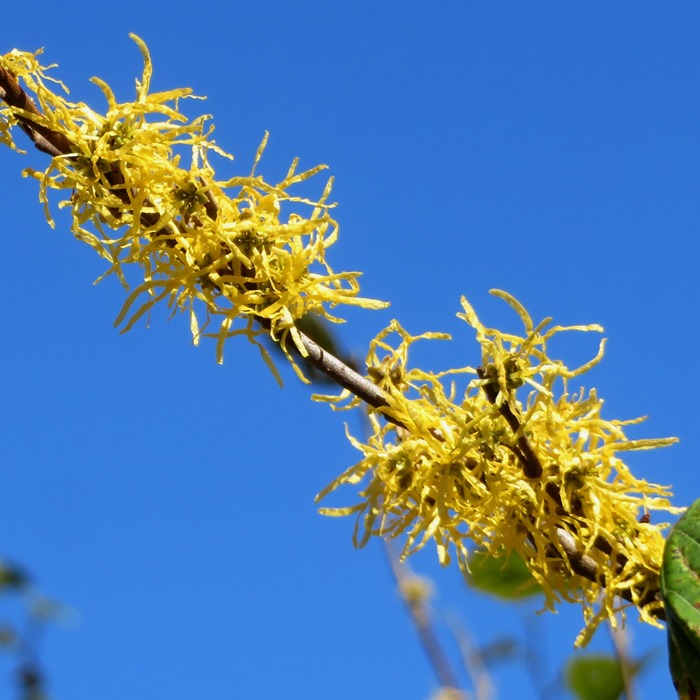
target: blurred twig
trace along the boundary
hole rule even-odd
[[[405,564],[401,563],[389,543],[385,540],[385,552],[399,592],[412,620],[422,646],[430,663],[443,690],[451,690],[463,693],[456,675],[445,653],[433,627],[427,603],[430,593],[429,584],[426,580],[411,573]]]
[[[494,700],[495,696],[495,690],[486,666],[485,661],[481,652],[475,645],[472,640],[471,636],[463,624],[452,625],[452,630],[460,649],[462,659],[466,669],[474,685],[475,695],[475,700]]]
[[[609,622],[608,627],[612,642],[615,657],[619,665],[622,677],[624,697],[628,700],[635,700],[635,695],[633,681],[633,677],[635,672],[634,663],[630,658],[628,648],[629,639],[626,630],[619,627],[615,629]]]

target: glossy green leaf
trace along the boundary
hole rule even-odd
[[[469,582],[476,588],[496,596],[511,600],[525,598],[539,593],[542,589],[534,580],[522,558],[516,554],[497,556],[487,556],[480,552],[474,552],[469,559]]]
[[[661,588],[666,614],[671,675],[680,700],[690,700],[700,697],[700,498],[686,512],[675,525],[666,541],[661,577]]]

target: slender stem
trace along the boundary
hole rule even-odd
[[[331,353],[323,349],[312,339],[300,332],[301,340],[308,355],[304,359],[311,365],[327,376],[342,388],[346,389],[372,407],[379,409],[387,407],[389,403],[386,394],[372,382],[352,369]],[[289,343],[289,347],[294,349],[301,358],[301,354],[293,343]]]
[[[453,622],[451,626],[453,634],[457,642],[464,665],[474,685],[474,700],[492,700],[495,696],[495,690],[488,671],[484,656],[481,651],[474,643],[470,633],[462,623]]]
[[[23,115],[16,115],[21,127],[39,150],[53,156],[74,152],[74,147],[71,141],[64,135],[33,122],[30,117]],[[0,66],[0,84],[1,98],[10,106],[40,117],[41,113],[32,100],[24,91],[11,73]]]
[[[516,441],[525,476],[531,479],[538,479],[542,474],[543,470],[540,461],[526,437],[522,432],[520,422],[507,401],[503,401],[499,406],[499,411],[506,421],[516,437]],[[491,403],[497,406],[498,394],[498,385],[495,379],[486,367],[480,366],[475,370],[480,379],[487,380],[481,387]]]
[[[635,700],[635,693],[633,681],[634,673],[634,664],[629,656],[627,631],[623,628],[613,628],[611,623],[607,623],[612,642],[616,659],[619,665],[623,682],[623,689],[625,700]]]
[[[431,622],[425,601],[420,595],[412,596],[406,593],[411,576],[406,573],[404,567],[390,547],[389,543],[385,541],[385,551],[394,577],[403,601],[410,615],[422,646],[442,688],[460,690],[460,685],[456,675],[441,645]]]

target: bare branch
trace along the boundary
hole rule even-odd
[[[35,123],[29,115],[41,116],[41,113],[32,100],[23,90],[12,73],[0,66],[0,84],[1,98],[10,106],[23,111],[28,114],[16,114],[20,126],[33,142],[37,149],[54,157],[60,155],[74,152],[75,148],[71,141],[64,135]]]

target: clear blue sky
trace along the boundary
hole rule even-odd
[[[129,31],[147,40],[155,63],[154,89],[189,86],[209,100],[198,106],[215,116],[217,142],[237,156],[231,172],[246,173],[265,129],[272,133],[261,173],[275,180],[297,154],[307,166],[326,162],[335,176],[341,239],[329,258],[336,269],[362,270],[365,294],[392,301],[390,311],[353,313],[341,334],[358,355],[372,336],[395,316],[411,331],[442,330],[456,334],[452,346],[419,357],[436,368],[476,363],[474,337],[453,317],[465,293],[487,323],[496,325],[511,318],[487,292],[492,286],[510,290],[539,318],[552,315],[558,323],[601,323],[609,340],[607,359],[592,375],[611,417],[651,416],[635,437],[677,435],[681,445],[655,454],[632,456],[636,473],[675,487],[679,506],[700,497],[697,370],[699,291],[697,234],[700,223],[700,5],[692,2],[433,2],[357,2],[98,3],[76,0],[68,4],[9,3],[3,10],[2,51],[43,47],[76,99],[103,104],[89,77],[97,74],[128,99],[142,65]],[[342,433],[344,417],[313,403],[289,371],[281,391],[250,345],[230,343],[224,366],[216,366],[212,344],[192,347],[185,317],[168,322],[162,313],[122,337],[111,327],[124,296],[114,279],[94,287],[104,262],[70,236],[63,216],[54,232],[43,221],[34,182],[20,178],[21,168],[46,162],[38,152],[22,158],[6,149],[0,155],[3,202],[3,317],[0,467],[0,554],[28,567],[43,590],[74,610],[65,624],[52,628],[40,647],[55,700],[123,700],[127,698],[289,699],[427,698],[437,685],[393,587],[380,545],[352,549],[352,521],[318,516],[313,496],[358,457]],[[513,634],[540,651],[540,679],[555,679],[581,624],[578,609],[536,618],[467,591],[456,569],[438,569],[432,549],[415,558],[413,568],[435,579],[440,629],[452,654],[449,621],[467,626],[479,645]],[[638,690],[641,700],[673,697],[665,666],[665,634],[630,621],[634,653],[659,652]],[[521,666],[494,668],[499,697],[537,698]],[[579,347],[562,346],[572,364],[594,352],[595,342],[584,336]],[[610,648],[604,631],[593,648]]]

